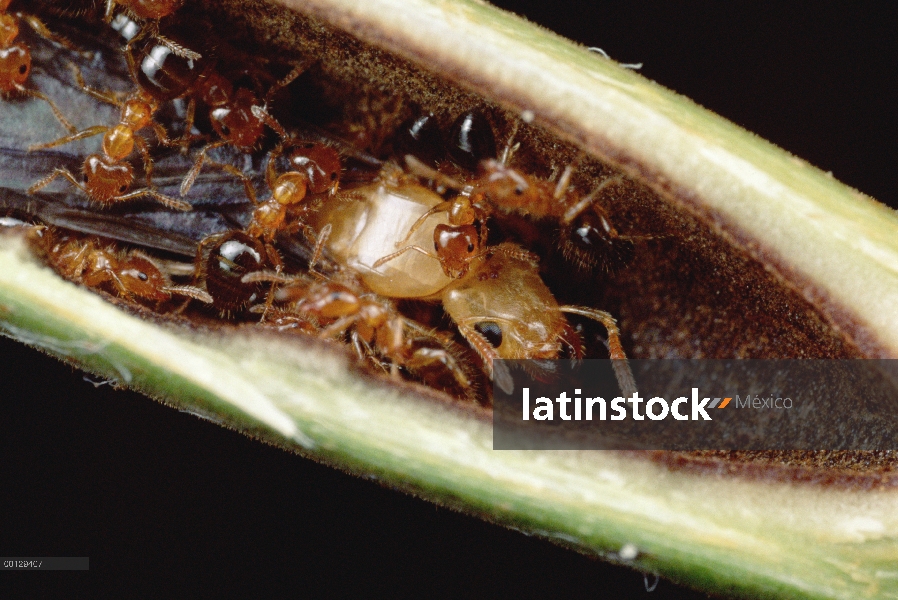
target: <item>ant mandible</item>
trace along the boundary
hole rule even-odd
[[[162,144],[171,145],[163,127],[154,121],[154,116],[159,104],[139,87],[124,102],[109,92],[100,91],[86,85],[79,69],[73,65],[77,81],[82,90],[97,99],[121,108],[120,122],[112,127],[102,125],[89,128],[51,142],[29,146],[29,151],[52,148],[103,133],[102,154],[95,153],[88,156],[83,164],[84,183],[79,182],[69,170],[60,167],[30,187],[27,193],[32,194],[45,187],[60,176],[64,178],[94,201],[105,206],[149,196],[170,208],[188,212],[192,207],[186,202],[163,195],[152,186],[152,161],[146,141],[136,132],[151,126]],[[148,187],[129,192],[134,176],[133,166],[125,160],[136,149],[142,154]]]

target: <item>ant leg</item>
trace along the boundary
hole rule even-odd
[[[568,306],[560,306],[559,311],[584,316],[600,322],[606,329],[608,333],[608,343],[609,355],[612,360],[612,366],[622,392],[629,397],[638,391],[620,339],[620,331],[614,318],[607,312],[586,307]]]
[[[75,132],[68,136],[65,136],[54,141],[40,144],[33,144],[28,147],[28,152],[56,147],[104,133],[110,128],[101,125],[95,126],[79,132]]]
[[[277,120],[269,114],[264,106],[252,105],[251,110],[253,115],[271,128],[281,137],[286,137],[287,133]]]
[[[135,145],[142,156],[145,172],[147,184],[148,187],[152,187],[152,181],[153,161],[148,148],[146,140],[138,135],[134,135],[133,140],[134,138]]]
[[[414,233],[426,220],[430,216],[439,212],[447,212],[451,209],[453,202],[446,201],[435,206],[419,217],[413,224],[404,238],[400,241],[395,243],[395,247],[399,247],[410,239],[410,238]]]
[[[332,231],[332,225],[328,222],[322,229],[317,236],[316,243],[312,257],[309,262],[309,271],[316,276],[321,276],[314,267],[320,259],[324,246]]]
[[[79,67],[73,63],[69,63],[69,68],[73,71],[77,85],[82,91],[94,98],[102,102],[121,108],[124,103],[112,92],[99,90],[86,84],[81,71]]]
[[[459,331],[481,358],[483,362],[489,377],[501,390],[507,394],[511,394],[514,389],[513,379],[508,369],[504,364],[494,362],[501,358],[496,348],[492,346],[486,338],[472,327],[462,323],[458,324]]]
[[[114,203],[128,201],[138,198],[149,196],[169,208],[182,211],[188,211],[192,210],[192,206],[188,203],[184,201],[172,198],[162,194],[153,188],[144,188],[113,198]]]
[[[192,299],[197,300],[206,304],[213,304],[213,299],[208,292],[200,288],[193,286],[187,286],[179,285],[177,286],[169,286],[161,287],[162,291],[183,296]]]
[[[458,357],[454,356],[449,350],[432,348],[419,348],[413,352],[411,358],[406,361],[404,366],[412,371],[426,367],[438,363],[443,365],[453,376],[460,387],[466,390],[471,386],[471,381],[461,365],[463,364]]]
[[[554,200],[561,200],[565,195],[570,186],[570,182],[573,174],[583,157],[583,153],[579,152],[573,162],[566,166],[561,176],[557,182],[553,195]]]
[[[517,134],[520,127],[520,121],[515,120],[515,122],[499,161],[503,166],[507,166],[514,154],[520,146],[520,142],[513,144],[514,139]]]
[[[582,199],[566,210],[562,219],[562,224],[567,225],[571,223],[577,216],[596,201],[602,191],[608,187],[623,181],[623,176],[617,175],[604,180],[591,192],[582,198]]]
[[[71,172],[64,168],[56,168],[51,174],[40,180],[27,189],[27,193],[31,195],[50,184],[54,180],[59,177],[63,177],[69,181],[74,186],[83,192],[84,194],[89,196],[88,192],[81,182],[79,182]]]
[[[116,0],[106,0],[106,6],[104,14],[104,22],[108,24],[112,21],[114,10],[116,4]]]
[[[492,247],[488,247],[484,252],[470,258],[471,260],[482,257],[498,253],[527,262],[534,266],[539,265],[539,257],[536,255],[512,243],[504,243]]]
[[[260,203],[257,199],[255,189],[251,180],[245,173],[233,165],[216,161],[207,157],[205,160],[205,164],[222,170],[240,179],[243,185],[247,198],[257,207]]]
[[[408,251],[412,250],[429,257],[439,260],[439,257],[418,246],[406,246],[398,251],[380,258],[372,264],[372,268],[376,269],[378,268],[387,262],[394,259]]]
[[[311,63],[309,62],[303,64],[297,64],[285,77],[274,84],[267,93],[264,100],[266,106],[277,92],[287,86],[306,70]]]
[[[30,26],[35,33],[41,37],[57,44],[68,50],[82,53],[79,49],[67,39],[50,31],[42,21],[35,16],[22,13],[15,13],[19,18]]]
[[[354,323],[358,315],[353,314],[341,317],[333,323],[325,328],[320,332],[319,337],[323,339],[327,339],[343,333]]]
[[[199,152],[193,166],[184,179],[180,187],[180,194],[182,197],[186,195],[194,183],[204,163],[206,153],[213,149],[227,145],[228,141],[220,140],[219,141],[208,144],[203,148]]]
[[[170,49],[175,55],[188,60],[198,60],[202,58],[202,55],[183,46],[164,36],[159,33],[157,24],[153,32],[153,36],[163,45]]]
[[[47,103],[54,115],[63,127],[71,133],[75,133],[77,129],[62,113],[52,100],[46,95],[39,91],[27,88],[19,84],[15,84],[15,88],[20,94],[42,100]]]
[[[459,181],[439,171],[428,166],[412,155],[406,155],[404,158],[408,169],[413,175],[431,180],[438,185],[457,190],[464,190],[465,185]]]

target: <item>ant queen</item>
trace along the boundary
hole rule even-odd
[[[39,224],[31,231],[32,245],[44,260],[67,279],[160,314],[216,327],[262,327],[293,335],[340,341],[366,365],[389,376],[423,383],[486,404],[490,380],[506,392],[514,385],[503,359],[532,359],[535,364],[562,357],[610,356],[622,392],[635,392],[620,327],[612,314],[552,286],[550,275],[559,268],[579,270],[584,277],[626,266],[637,238],[618,233],[603,197],[623,185],[622,177],[604,175],[595,183],[577,175],[582,159],[570,151],[566,162],[539,163],[530,141],[541,135],[501,110],[487,106],[459,111],[424,112],[411,104],[391,104],[396,114],[346,124],[342,117],[359,114],[358,107],[390,104],[358,95],[384,93],[370,86],[339,94],[316,58],[291,56],[272,67],[230,47],[227,41],[205,39],[193,50],[165,20],[174,10],[196,10],[187,3],[108,1],[105,17],[126,15],[139,28],[108,61],[117,61],[128,78],[88,85],[77,62],[59,72],[73,74],[75,92],[119,109],[118,122],[95,124],[52,141],[35,141],[26,149],[48,151],[88,137],[102,136],[101,151],[83,157],[83,179],[60,165],[30,186],[29,193],[42,195],[53,180],[61,177],[89,199],[81,219],[101,223],[107,215],[151,210],[124,202],[141,197],[155,200],[155,224],[123,239],[142,241],[135,247]],[[153,234],[153,227],[167,230],[174,224],[189,236],[191,250],[174,257]],[[144,186],[133,191],[135,154],[143,164]],[[393,129],[345,137],[372,122]],[[560,265],[545,250],[564,256]],[[191,204],[173,196],[191,194]],[[222,32],[208,26],[210,38]],[[101,14],[94,27],[105,27]]]

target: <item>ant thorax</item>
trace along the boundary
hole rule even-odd
[[[408,240],[403,240],[416,221],[429,210],[442,202],[442,198],[429,189],[415,183],[382,181],[346,192],[326,204],[317,215],[313,226],[320,229],[327,223],[333,227],[325,247],[335,261],[358,272],[367,287],[377,294],[395,298],[424,298],[437,294],[453,281],[443,273],[438,259],[433,252],[433,231],[439,225],[448,223],[446,213],[431,214]],[[415,246],[430,251],[430,256],[417,251],[409,251],[377,267],[373,266],[378,260],[397,251],[401,246]]]

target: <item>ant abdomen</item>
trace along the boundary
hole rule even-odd
[[[411,155],[429,166],[437,167],[445,157],[446,149],[439,123],[433,113],[429,113],[406,121],[400,126],[393,144],[395,154],[399,156]]]
[[[171,48],[154,37],[148,36],[126,48],[128,61],[134,65],[134,76],[138,85],[151,96],[162,103],[185,95],[196,86],[200,76],[207,70],[210,63],[209,50],[205,47],[200,50],[202,57],[197,59],[180,55]],[[186,36],[175,27],[168,26],[162,29],[165,37],[179,41]]]
[[[476,172],[480,162],[487,159],[496,158],[497,152],[495,134],[489,121],[483,111],[471,110],[460,115],[451,126],[447,146],[448,155],[454,164],[470,172]]]
[[[261,300],[265,284],[258,282],[243,283],[242,278],[249,273],[268,270],[271,266],[265,245],[258,239],[238,231],[233,231],[208,237],[201,243],[197,258],[200,272],[205,281],[206,290],[212,298],[212,303],[215,308],[224,313],[233,313],[241,311],[251,304]]]

